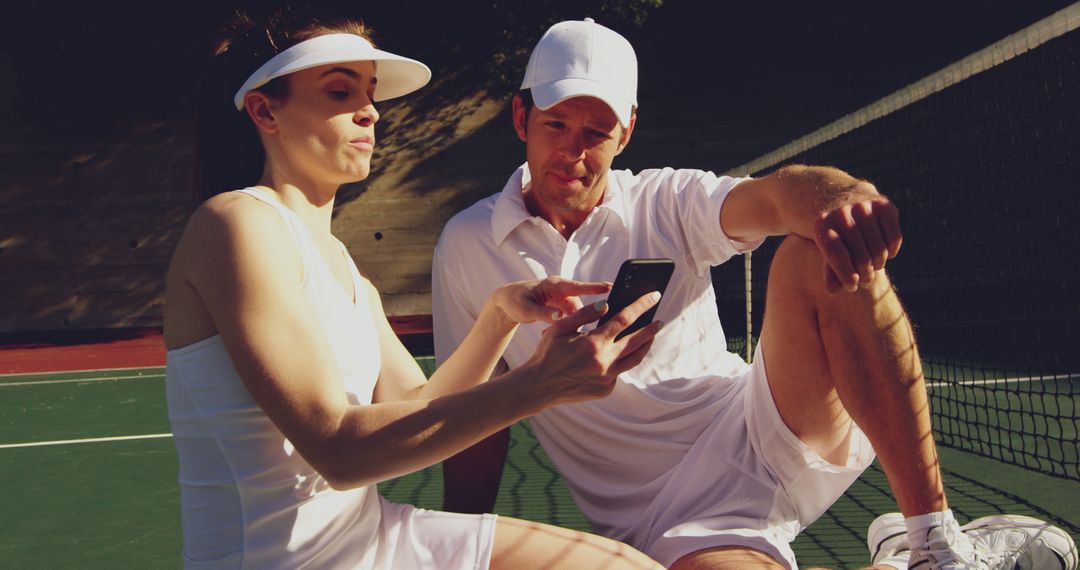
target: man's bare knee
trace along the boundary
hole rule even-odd
[[[793,284],[802,285],[816,284],[820,283],[823,292],[824,290],[824,262],[816,246],[812,241],[797,235],[791,234],[783,240],[773,257],[769,272],[770,286],[774,280],[789,282]]]
[[[769,288],[778,287],[795,290],[814,301],[821,308],[827,307],[831,310],[842,310],[848,306],[879,302],[887,298],[896,298],[891,282],[884,269],[875,272],[873,281],[863,284],[854,292],[829,293],[826,289],[826,263],[814,242],[798,235],[788,235],[779,246],[773,259],[769,275]]]

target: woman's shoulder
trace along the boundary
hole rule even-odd
[[[258,252],[263,255],[273,252],[287,252],[293,239],[280,214],[272,206],[252,197],[239,192],[226,192],[210,198],[197,208],[190,218],[177,247],[177,255],[190,255],[196,259],[234,257]]]
[[[245,224],[255,224],[279,217],[272,206],[244,192],[234,191],[218,194],[208,199],[196,209],[191,219],[200,223]]]
[[[267,239],[272,235],[280,235],[285,223],[272,206],[242,192],[226,192],[212,197],[199,206],[192,215],[184,234],[190,234],[192,238],[204,238],[218,244],[225,243],[248,236],[256,238]]]

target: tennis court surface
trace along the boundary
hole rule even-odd
[[[0,525],[0,565],[12,568],[104,567],[117,568],[149,568],[178,567],[181,541],[176,478],[177,463],[166,415],[162,367],[0,376],[0,486],[6,490]],[[1075,481],[1044,475],[964,452],[942,451],[949,496],[962,520],[1002,511],[1039,517],[1054,522],[1080,539],[1080,486]],[[875,464],[833,508],[797,540],[796,550],[801,562],[850,569],[868,561],[864,532],[875,514],[896,509],[883,474]],[[574,505],[565,487],[525,424],[514,426],[511,451],[496,509],[498,513],[588,530],[588,524]],[[442,493],[441,468],[437,466],[379,485],[382,493],[393,500],[438,509]],[[430,358],[419,360],[430,371]]]

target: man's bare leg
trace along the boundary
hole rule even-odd
[[[771,392],[784,422],[797,436],[824,459],[837,464],[846,463],[852,418],[872,442],[903,512],[908,516],[947,509],[933,438],[921,364],[910,323],[885,273],[879,271],[872,283],[852,293],[827,294],[824,287],[822,258],[813,242],[793,235],[782,243],[773,260],[769,276],[764,324],[761,338]],[[672,570],[776,569],[785,567],[764,552],[738,547],[699,550],[676,561]]]
[[[823,262],[814,243],[792,235],[780,245],[770,270],[762,340],[770,388],[782,419],[799,438],[828,461],[844,464],[852,418],[859,425],[874,447],[901,511],[906,517],[947,509],[947,505],[933,437],[922,369],[911,324],[887,276],[880,270],[871,283],[850,293],[827,294],[824,289]]]

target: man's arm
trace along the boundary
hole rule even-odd
[[[477,513],[491,512],[494,508],[509,443],[509,429],[503,429],[465,450],[443,461],[444,497],[443,509],[454,512]],[[471,303],[457,285],[457,277],[437,246],[434,254],[432,273],[432,298],[433,330],[437,364],[443,364],[461,343],[478,318],[470,309]],[[495,371],[495,376],[507,370],[506,362],[500,362]]]
[[[803,166],[786,166],[764,177],[741,182],[733,188],[720,213],[721,228],[731,239],[748,242],[774,235],[795,234],[815,242],[827,264],[824,274],[827,290],[834,293],[843,290],[851,291],[872,281],[875,272],[884,268],[886,261],[896,256],[901,246],[902,236],[897,208],[869,182],[855,178],[836,168]]]

